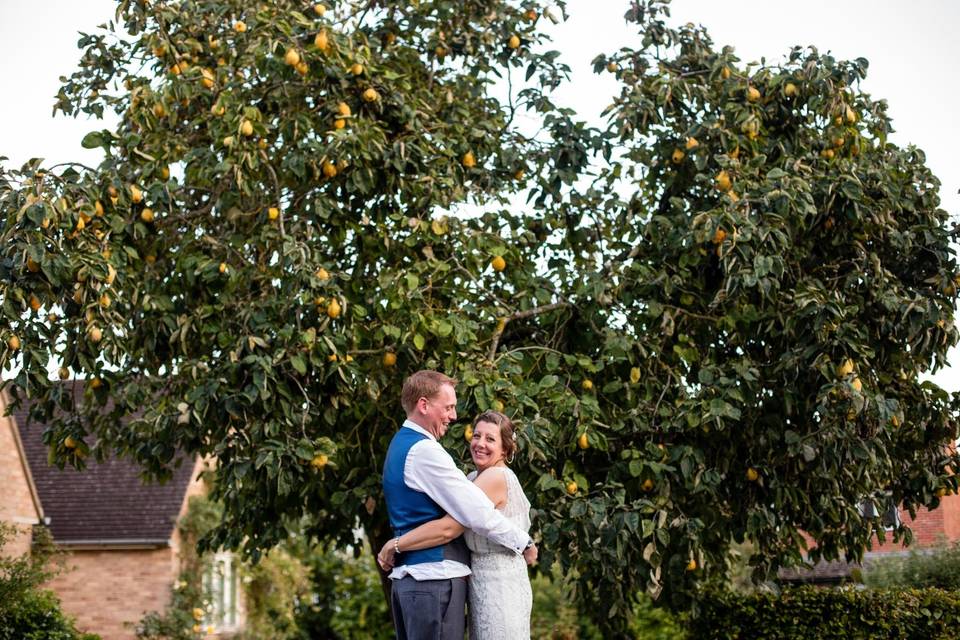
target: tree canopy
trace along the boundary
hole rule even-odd
[[[6,385],[50,426],[44,436],[54,462],[84,466],[87,457],[122,452],[162,479],[180,452],[216,457],[213,496],[224,505],[224,520],[209,542],[258,552],[285,538],[289,522],[304,522],[317,538],[349,543],[359,521],[376,544],[390,536],[378,478],[387,443],[400,420],[399,388],[406,373],[434,367],[460,379],[461,415],[501,407],[521,423],[517,471],[533,503],[543,565],[558,563],[580,583],[579,596],[609,626],[643,589],[681,601],[699,580],[724,573],[730,543],[751,540],[758,577],[804,559],[805,531],[816,543],[812,558],[859,554],[884,528],[863,502],[931,509],[955,489],[957,399],[918,375],[944,365],[947,349],[957,342],[955,238],[921,150],[892,145],[886,105],[859,89],[868,65],[795,47],[779,64],[745,64],[696,25],[669,26],[666,1],[644,0],[624,5],[637,33],[635,47],[597,56],[596,72],[615,74],[622,88],[596,127],[552,99],[551,91],[569,79],[561,54],[547,49],[544,23],[565,18],[563,4],[510,0],[243,3],[238,0],[124,2],[106,31],[81,37],[81,68],[63,84],[56,107],[67,115],[118,113],[119,126],[89,133],[83,145],[104,149],[101,165],[5,169],[0,183],[3,364],[19,368]],[[464,426],[454,426],[446,444],[462,454]],[[541,129],[525,131],[521,113],[534,115]],[[909,538],[908,521],[892,533]]]

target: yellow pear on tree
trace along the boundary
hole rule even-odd
[[[319,51],[324,52],[328,51],[329,45],[329,39],[325,30],[321,30],[315,37],[314,41],[314,45]]]
[[[726,170],[721,170],[717,175],[715,179],[715,185],[717,189],[723,192],[729,191],[732,187],[732,182],[729,175]]]
[[[854,371],[854,364],[851,359],[847,358],[837,367],[836,372],[837,377],[844,377],[848,375]]]
[[[327,307],[326,312],[327,316],[332,319],[335,319],[339,317],[341,313],[341,306],[338,301],[338,300],[334,298],[329,303]]]

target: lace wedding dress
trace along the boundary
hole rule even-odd
[[[529,640],[532,603],[532,593],[526,565],[523,557],[504,547],[472,532],[469,528],[464,534],[466,542],[472,553],[471,562],[472,575],[469,581],[469,623],[471,640]],[[525,532],[530,530],[530,505],[515,474],[508,467],[491,467],[490,472],[503,472],[507,485],[507,500],[501,512]],[[476,477],[476,471],[468,476],[471,481]]]

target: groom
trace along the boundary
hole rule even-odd
[[[404,383],[400,399],[407,418],[391,441],[384,465],[383,484],[391,526],[398,537],[422,524],[449,514],[465,527],[523,555],[529,561],[537,555],[532,539],[502,515],[482,491],[467,479],[438,441],[445,433],[450,422],[456,419],[456,381],[438,372],[425,370],[411,374]],[[392,607],[398,640],[449,639],[463,640],[465,624],[466,577],[470,575],[469,552],[461,536],[447,544],[432,548],[407,552],[398,549],[393,570],[389,576],[392,581]]]

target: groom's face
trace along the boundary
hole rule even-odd
[[[420,398],[419,408],[425,422],[422,426],[429,431],[439,440],[446,432],[450,422],[456,420],[456,409],[457,399],[453,387],[449,385],[443,385],[433,398]]]

